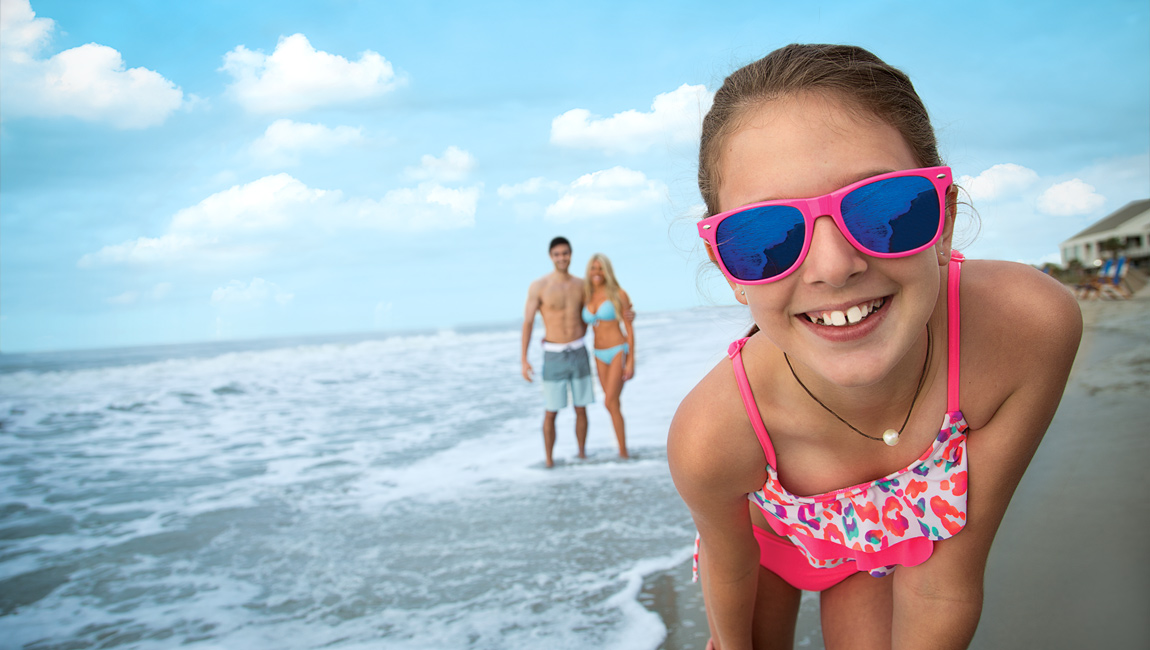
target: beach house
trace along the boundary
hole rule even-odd
[[[1061,243],[1062,266],[1067,266],[1075,259],[1084,267],[1100,266],[1104,259],[1124,256],[1132,267],[1145,269],[1150,268],[1150,198],[1133,201]]]

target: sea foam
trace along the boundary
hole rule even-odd
[[[662,622],[636,600],[644,576],[677,565],[688,556],[694,529],[675,491],[666,468],[665,435],[679,401],[746,325],[738,311],[713,309],[639,316],[636,323],[638,369],[622,395],[633,461],[620,461],[600,389],[590,411],[589,460],[576,460],[572,413],[567,409],[558,417],[557,469],[543,469],[540,388],[520,378],[518,327],[468,333],[454,332],[213,352],[210,347],[92,361],[78,356],[73,367],[53,354],[38,368],[35,355],[24,355],[20,368],[0,375],[0,637],[19,648],[96,644],[101,647],[164,648],[179,644],[202,648],[656,648],[663,639]],[[539,345],[532,344],[531,361],[539,368]]]

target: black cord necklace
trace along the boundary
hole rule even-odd
[[[882,441],[889,446],[897,445],[901,434],[908,422],[920,392],[925,382],[925,377],[932,354],[933,344],[932,335],[928,325],[927,332],[928,336],[926,356],[918,384],[906,417],[902,425],[898,430],[888,429],[879,437],[868,435],[849,423],[818,399],[797,376],[785,352],[784,357],[793,377],[812,399],[841,422],[860,435],[871,440]]]

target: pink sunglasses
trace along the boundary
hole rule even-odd
[[[830,215],[848,241],[861,253],[880,258],[895,258],[913,255],[934,245],[941,235],[945,221],[947,192],[952,183],[951,168],[943,166],[891,172],[866,179],[819,197],[768,201],[747,205],[703,219],[697,225],[699,235],[710,245],[724,275],[733,282],[745,285],[763,284],[780,280],[801,266],[809,251],[815,221],[819,216]]]

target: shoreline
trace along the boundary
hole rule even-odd
[[[984,604],[979,626],[969,648],[1037,647],[1068,650],[1086,647],[1150,647],[1150,553],[1145,541],[1150,532],[1150,509],[1144,503],[1150,491],[1150,475],[1140,466],[1150,454],[1150,434],[1146,430],[1145,405],[1150,398],[1150,289],[1144,287],[1127,301],[1079,300],[1084,322],[1083,338],[1061,404],[1011,502],[991,550],[986,569]],[[649,610],[659,614],[667,630],[662,650],[703,650],[709,637],[700,588],[691,582],[691,560],[672,569],[645,576],[639,600]],[[795,648],[823,648],[816,593],[803,592],[795,638]]]

